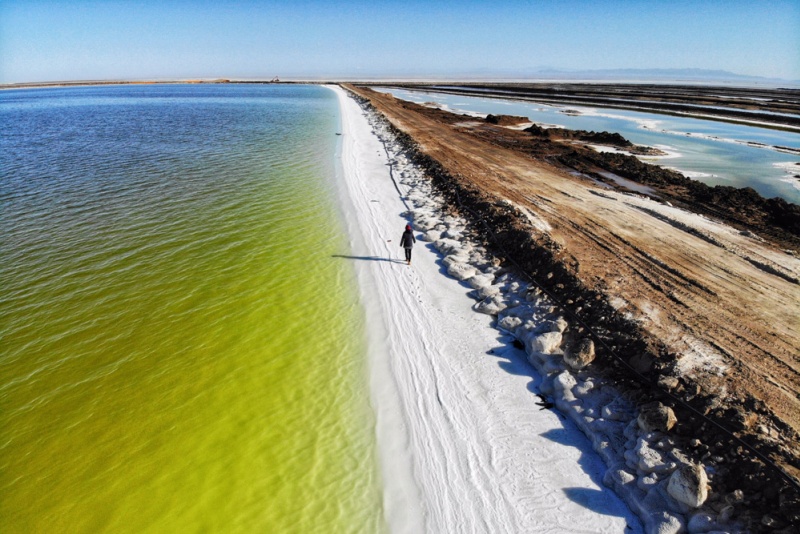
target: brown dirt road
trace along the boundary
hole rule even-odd
[[[728,423],[740,419],[737,430],[783,450],[783,467],[797,478],[800,473],[800,272],[800,259],[750,234],[643,196],[618,192],[510,148],[515,137],[529,134],[476,120],[440,120],[427,109],[365,88],[347,87],[368,100],[398,129],[412,137],[421,152],[437,161],[448,174],[463,185],[493,199],[507,199],[524,214],[524,222],[533,234],[546,234],[559,261],[588,289],[601,293],[619,315],[637,325],[645,335],[663,345],[660,354],[641,354],[630,361],[642,371],[665,383],[683,398],[703,397],[702,409],[708,414],[723,417]],[[504,147],[487,141],[493,135],[504,137]],[[677,389],[674,378],[681,379]]]

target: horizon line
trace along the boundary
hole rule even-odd
[[[354,83],[407,82],[413,83],[460,82],[466,83],[477,82],[541,82],[606,83],[610,82],[623,83],[692,83],[723,83],[727,85],[758,85],[784,83],[800,86],[800,80],[796,80],[731,74],[731,77],[719,76],[678,76],[671,78],[664,76],[644,76],[637,78],[609,75],[592,77],[586,71],[587,76],[579,76],[576,71],[572,77],[540,76],[527,75],[517,76],[480,76],[476,75],[466,76],[419,75],[395,76],[294,76],[283,78],[278,76],[266,77],[229,77],[141,78],[82,79],[14,82],[0,83],[0,89],[93,85],[144,85],[167,84],[280,83]],[[638,69],[625,69],[632,72]]]

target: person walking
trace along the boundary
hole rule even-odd
[[[411,253],[413,245],[416,241],[413,235],[412,229],[410,224],[406,225],[406,226],[400,242],[400,246],[404,248],[405,252],[405,257],[408,265],[412,264],[411,263]]]

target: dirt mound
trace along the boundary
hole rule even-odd
[[[497,125],[502,126],[514,126],[527,123],[531,122],[527,117],[507,115],[497,115],[489,114],[485,120],[488,123]]]

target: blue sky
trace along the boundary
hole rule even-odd
[[[740,74],[800,80],[800,0],[657,1],[563,0],[423,2],[418,0],[330,2],[308,0],[292,1],[87,1],[0,0],[0,83],[92,79],[331,77],[344,78],[410,76],[524,75],[544,66],[564,70],[679,68],[725,70]]]

